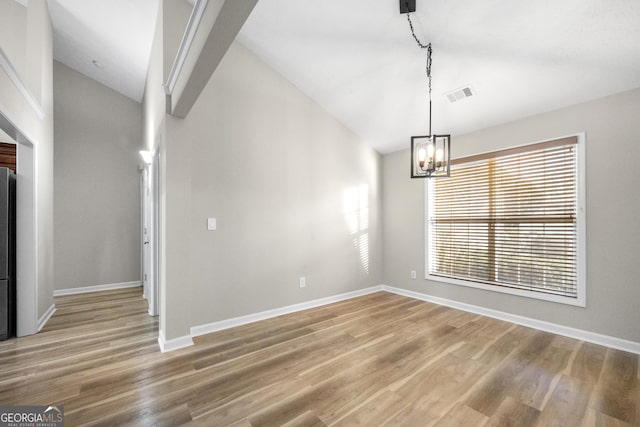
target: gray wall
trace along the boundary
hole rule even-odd
[[[321,108],[240,44],[234,43],[185,120],[167,117],[166,128],[167,152],[166,238],[167,262],[167,302],[175,308],[167,322],[167,339],[188,334],[188,327],[334,295],[380,284],[382,279],[381,157]],[[218,231],[206,231],[206,217],[217,217]],[[298,288],[299,276],[306,276],[306,288]]]
[[[420,276],[425,268],[424,221],[424,181],[409,179],[408,163],[409,153],[407,149],[383,157],[384,278],[385,284],[474,305],[640,342],[640,288],[639,284],[640,270],[640,223],[638,219],[640,200],[638,196],[640,147],[637,122],[640,115],[640,89],[464,135],[452,137],[452,153],[456,157],[549,139],[586,131],[587,230],[587,308],[582,308],[419,279],[410,280],[410,270],[417,270]]]
[[[84,76],[56,61],[54,65],[55,165],[55,285],[56,290],[140,280],[140,208],[138,163],[142,162],[138,154],[142,139],[142,110],[140,104]]]

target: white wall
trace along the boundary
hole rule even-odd
[[[53,304],[53,217],[54,213],[53,206],[54,191],[53,158],[54,139],[53,134],[53,70],[52,26],[46,2],[30,2],[28,7],[27,36],[26,80],[32,92],[39,101],[45,113],[40,136],[36,145],[36,212],[38,280],[38,314],[40,320]]]
[[[173,266],[176,259],[171,255],[167,256],[167,228],[166,224],[167,210],[167,200],[173,193],[168,196],[167,149],[165,124],[166,118],[166,94],[163,86],[167,78],[192,8],[184,1],[166,1],[160,0],[154,36],[148,69],[143,100],[143,125],[144,141],[143,149],[153,151],[159,158],[160,169],[159,174],[159,241],[152,244],[159,246],[159,256],[160,260],[159,271],[159,332],[162,339],[167,335],[166,330],[171,321],[168,320],[168,311],[175,306],[180,296],[179,287],[182,282],[181,278],[175,282],[176,298],[170,292],[172,288],[167,283],[167,264]],[[170,175],[184,173],[178,168],[173,168],[172,161],[178,157],[171,157],[169,164],[171,170]],[[174,250],[180,255],[179,248],[185,246],[177,242]],[[181,205],[171,202],[174,209],[179,210]],[[178,139],[171,147],[179,146],[180,143]]]
[[[157,139],[163,132],[165,109],[165,95],[163,86],[163,45],[162,41],[163,33],[163,2],[161,1],[157,12],[155,29],[145,83],[144,95],[142,104],[143,116],[143,135],[144,139],[142,147],[143,150],[152,151],[158,144]]]
[[[18,85],[5,69],[0,70],[0,110],[12,127],[18,130],[21,135],[18,141],[18,185],[23,189],[18,189],[18,207],[22,207],[18,222],[18,334],[23,335],[36,332],[38,324],[42,325],[53,305],[53,100],[52,77],[52,28],[46,1],[32,1],[24,14],[15,12],[15,3],[5,0],[0,3],[0,26],[17,27],[14,35],[0,38],[0,47],[11,55],[10,60],[22,83]],[[19,86],[27,90],[20,91]]]
[[[56,61],[54,65],[55,166],[54,189],[56,195],[54,216],[55,244],[55,290],[136,281],[140,281],[140,197],[138,165],[141,161],[138,152],[142,136],[142,109],[140,104],[75,71]]]
[[[26,29],[27,9],[15,0],[0,0],[0,46],[20,75],[25,77],[26,43],[27,33]]]
[[[167,171],[167,303],[174,307],[168,311],[167,339],[189,334],[189,327],[342,293],[380,284],[382,277],[382,253],[380,156],[320,107],[240,44],[234,43],[185,120],[167,117]],[[206,217],[217,217],[218,231],[206,231]],[[299,276],[306,276],[307,288],[298,288]]]
[[[587,230],[587,308],[582,308],[419,279],[409,280],[409,270],[425,271],[424,222],[424,181],[408,179],[409,151],[405,150],[384,156],[383,166],[384,268],[384,283],[417,292],[633,341],[640,342],[639,278],[640,224],[637,219],[640,208],[637,186],[640,181],[638,130],[637,121],[640,116],[640,89],[631,91],[469,134],[451,138],[453,158],[554,138],[586,131]]]

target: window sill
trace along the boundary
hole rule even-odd
[[[436,282],[480,289],[488,291],[508,294],[523,297],[541,300],[580,307],[586,307],[586,300],[583,286],[578,286],[578,298],[569,297],[519,289],[502,286],[485,284],[463,280],[431,275],[427,273],[424,279]]]

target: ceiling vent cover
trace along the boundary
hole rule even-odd
[[[451,103],[454,103],[472,96],[475,94],[475,90],[473,90],[471,86],[467,86],[445,93],[445,95]]]

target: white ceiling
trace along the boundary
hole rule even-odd
[[[48,0],[49,8],[54,29],[53,46],[55,59],[91,78],[138,102],[142,100],[157,12],[158,0]],[[105,67],[101,70],[93,65],[92,60],[98,60]]]
[[[640,87],[640,0],[447,0],[417,0],[417,13],[412,15],[417,34],[424,42],[433,42],[433,133],[457,135],[630,89]],[[399,14],[398,0],[304,0],[260,0],[239,35],[239,40],[378,151],[385,153],[408,147],[410,135],[424,135],[428,132],[425,62],[426,56],[411,37],[406,17]],[[451,104],[443,94],[466,85],[472,85],[476,96]]]
[[[417,0],[417,12],[412,15],[417,34],[425,42],[433,42],[433,133],[457,135],[630,89],[640,87],[640,0],[448,0]],[[260,0],[239,35],[239,40],[378,151],[385,153],[405,148],[411,135],[422,135],[428,132],[425,62],[425,52],[417,47],[410,34],[405,15],[399,15],[398,0]],[[158,0],[48,0],[54,28],[54,58],[138,102],[142,99],[158,4]],[[443,94],[470,84],[477,95],[451,104]],[[103,70],[93,66],[93,59],[103,64]]]

